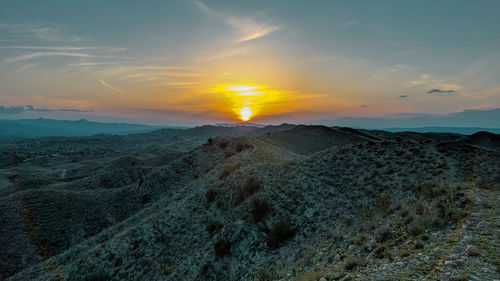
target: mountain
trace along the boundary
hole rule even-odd
[[[323,120],[317,122],[329,126],[343,126],[357,128],[373,129],[388,128],[414,128],[427,127],[431,123],[433,127],[466,128],[491,128],[496,129],[500,128],[500,108],[496,108],[485,110],[466,110],[459,112],[441,115],[431,114],[414,114],[410,113],[396,114],[385,117],[343,117],[333,120]]]
[[[138,124],[116,123],[107,123],[93,122],[82,119],[77,121],[57,120],[38,118],[40,119],[1,120],[0,121],[0,138],[33,138],[51,136],[88,136],[98,134],[113,134],[122,135],[157,130],[159,127]]]
[[[415,128],[383,128],[383,130],[391,132],[409,132],[430,133],[434,132],[439,133],[456,133],[460,134],[469,135],[482,131],[485,131],[496,134],[500,134],[500,128],[492,128],[470,127],[419,127]]]
[[[284,124],[279,126],[253,127],[202,126],[188,129],[166,128],[149,132],[121,136],[108,134],[82,137],[49,137],[0,143],[0,257],[0,278],[10,280],[321,280],[462,280],[494,280],[499,273],[500,164],[499,135],[483,132],[472,135],[409,132],[401,133],[333,127]]]

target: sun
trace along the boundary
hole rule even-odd
[[[270,89],[268,85],[252,84],[217,84],[211,91],[223,98],[223,102],[217,108],[222,112],[227,112],[230,117],[245,122],[259,117],[265,114],[270,114],[281,109],[280,105],[284,98],[282,93],[278,91]]]
[[[245,122],[249,120],[252,115],[252,111],[250,107],[245,107],[240,109],[240,119]]]

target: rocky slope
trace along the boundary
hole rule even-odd
[[[500,262],[498,254],[499,235],[500,151],[488,147],[470,145],[468,137],[460,135],[450,140],[450,136],[436,134],[419,136],[316,126],[279,126],[234,128],[206,126],[187,130],[168,129],[145,134],[120,137],[100,136],[93,138],[59,138],[46,143],[45,139],[4,145],[12,161],[1,170],[0,209],[4,214],[0,231],[0,269],[3,278],[12,280],[320,280],[493,280],[498,277]]]

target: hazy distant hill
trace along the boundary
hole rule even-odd
[[[482,131],[484,131],[496,134],[500,134],[500,128],[492,128],[470,127],[428,127],[406,128],[399,128],[395,127],[393,128],[384,128],[384,130],[391,132],[409,132],[428,133],[432,132],[443,133],[456,133],[460,134],[469,135]]]
[[[146,132],[155,130],[162,127],[158,127],[139,124],[115,123],[107,123],[93,122],[82,119],[77,121],[61,120],[57,120],[39,118],[39,119],[4,120],[0,120],[0,138],[31,138],[51,136],[88,136],[98,134],[114,134],[121,135]]]

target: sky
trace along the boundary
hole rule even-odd
[[[270,124],[287,122],[306,123],[349,117],[360,118],[400,117],[404,115],[443,115],[500,108],[500,1],[425,1],[222,1],[218,0],[126,1],[19,1],[1,0],[0,19],[0,119],[31,118],[80,119],[178,125],[192,125],[212,123],[252,122]]]

